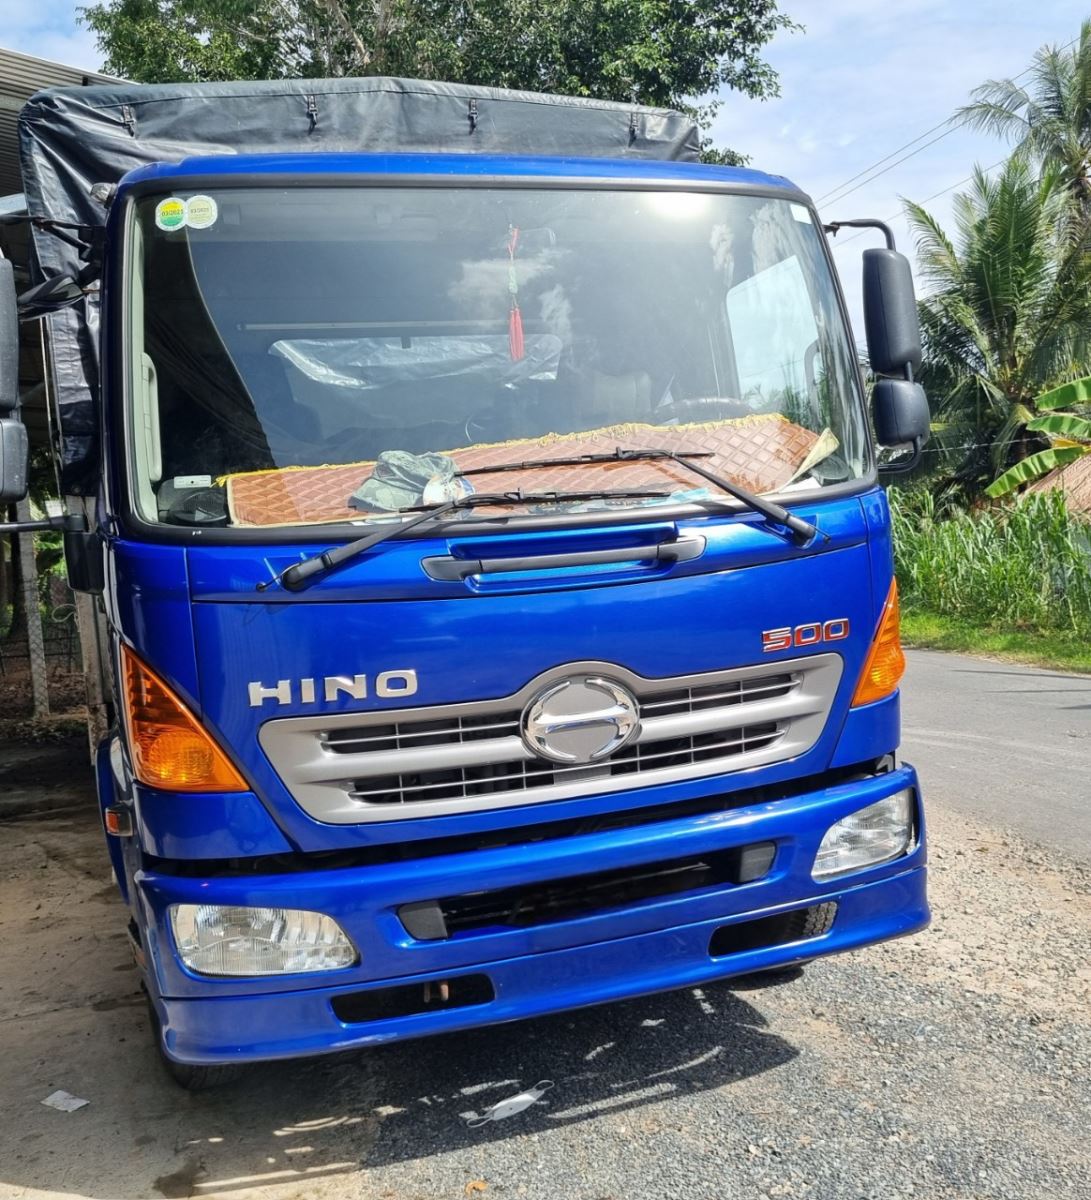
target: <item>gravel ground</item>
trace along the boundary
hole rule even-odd
[[[808,1196],[818,1200],[1078,1198],[1091,1195],[1087,1122],[1091,1107],[1091,869],[931,806],[933,926],[919,936],[812,965],[787,984],[718,986],[352,1056],[257,1069],[229,1092],[194,1097],[175,1090],[153,1060],[141,1001],[121,934],[121,909],[111,898],[96,826],[84,813],[0,824],[0,1185],[0,1197],[259,1197],[281,1200],[426,1200],[463,1197],[594,1200]],[[542,1079],[556,1081],[542,1101],[519,1116],[472,1130],[465,1117]],[[38,1102],[59,1087],[92,1101],[78,1113],[61,1114]]]

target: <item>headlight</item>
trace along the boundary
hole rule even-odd
[[[819,881],[899,858],[908,852],[914,840],[915,794],[911,787],[848,815],[830,827],[823,838],[816,855],[812,876]]]
[[[352,965],[358,960],[355,948],[337,923],[326,915],[304,910],[234,906],[178,904],[170,907],[170,920],[178,952],[185,965],[196,973],[212,976],[251,976],[324,971]]]

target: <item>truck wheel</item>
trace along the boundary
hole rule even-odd
[[[827,902],[791,914],[785,940],[805,939],[820,936],[829,932],[833,925],[837,910],[837,903]],[[769,968],[738,977],[732,982],[747,990],[793,982],[802,975],[804,967],[810,958],[793,963]]]
[[[795,963],[788,965],[777,966],[730,978],[727,982],[730,988],[742,991],[751,991],[788,984],[797,981],[803,974],[804,963]]]
[[[176,1084],[188,1091],[207,1091],[224,1086],[236,1080],[243,1074],[244,1068],[241,1064],[209,1065],[195,1065],[179,1063],[168,1058],[163,1050],[160,1023],[150,996],[146,995],[148,1016],[152,1035],[159,1058],[165,1070]]]
[[[177,1063],[161,1055],[162,1060],[173,1081],[187,1091],[196,1092],[217,1089],[237,1080],[243,1072],[242,1065],[193,1065]]]

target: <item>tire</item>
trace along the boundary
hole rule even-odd
[[[728,978],[725,982],[730,989],[741,991],[755,991],[790,984],[801,978],[803,974],[804,963],[793,964],[771,967],[741,975]]]
[[[213,1090],[228,1085],[242,1076],[245,1069],[242,1064],[196,1065],[180,1063],[170,1059],[163,1050],[160,1021],[150,997],[146,995],[148,1016],[152,1035],[160,1062],[175,1084],[188,1091],[197,1092]]]
[[[837,903],[827,902],[789,913],[782,940],[786,942],[809,939],[824,935],[832,929],[837,912]],[[801,977],[805,965],[811,959],[805,959],[791,963],[770,967],[736,977],[731,983],[743,990],[751,990],[793,982]]]
[[[197,1065],[183,1064],[167,1059],[165,1055],[161,1054],[162,1061],[168,1073],[176,1084],[188,1092],[200,1092],[218,1089],[236,1081],[243,1074],[244,1068],[240,1065],[231,1064],[223,1065]]]
[[[833,902],[827,902],[802,910],[798,915],[798,931],[793,935],[799,939],[815,937],[829,932],[833,925],[837,910],[837,904]]]

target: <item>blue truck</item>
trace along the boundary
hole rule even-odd
[[[248,1062],[318,1054],[523,1018],[792,965],[913,932],[927,924],[924,815],[915,770],[898,760],[900,651],[889,511],[877,470],[912,462],[929,430],[909,264],[889,245],[864,252],[864,302],[872,380],[870,402],[822,222],[808,196],[780,176],[700,163],[689,120],[656,110],[400,80],[45,91],[20,118],[36,284],[20,296],[0,273],[0,496],[25,493],[26,445],[14,382],[15,315],[47,321],[66,515],[37,522],[63,527],[70,582],[91,600],[83,635],[101,665],[94,763],[106,839],[162,1056],[184,1087],[219,1083]]]

